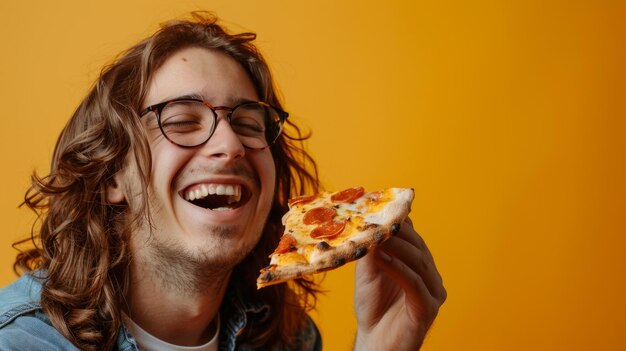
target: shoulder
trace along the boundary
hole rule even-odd
[[[75,350],[77,349],[55,329],[41,309],[40,300],[42,281],[35,273],[25,274],[14,282],[0,289],[0,350],[9,350],[44,349],[49,350]]]
[[[36,273],[23,274],[19,279],[8,285],[0,289],[0,329],[4,328],[19,316],[33,312],[41,308],[40,303],[40,297],[42,284],[42,280],[37,277]]]
[[[0,350],[78,350],[75,346],[61,335],[49,322],[43,312],[39,310],[28,313],[24,313],[14,318],[9,322],[4,324],[0,327]]]

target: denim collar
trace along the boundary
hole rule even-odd
[[[256,301],[252,301],[243,299],[231,283],[223,299],[220,311],[222,318],[222,322],[219,339],[220,350],[234,350],[237,336],[239,336],[248,323],[259,323],[268,319],[270,314],[270,306]]]
[[[15,282],[0,290],[0,329],[7,325],[20,316],[36,313],[44,324],[52,326],[50,321],[41,309],[40,299],[45,273],[41,271],[35,271],[23,275]],[[219,341],[219,350],[234,350],[236,345],[236,339],[248,323],[262,322],[269,318],[270,312],[270,307],[257,301],[249,301],[242,298],[231,284],[227,290],[220,308],[221,322]],[[117,348],[121,351],[137,351],[138,347],[134,338],[123,325],[118,332],[117,341]],[[65,339],[59,332],[58,338]]]

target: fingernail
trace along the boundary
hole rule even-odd
[[[400,230],[400,224],[398,223],[396,223],[391,226],[391,233],[393,234],[397,234]]]

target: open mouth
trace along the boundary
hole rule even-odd
[[[249,197],[248,192],[239,184],[211,184],[200,184],[187,188],[182,194],[183,198],[187,201],[197,206],[214,211],[222,211],[235,209],[241,206]]]

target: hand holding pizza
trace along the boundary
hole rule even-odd
[[[427,331],[434,320],[440,307],[446,299],[447,294],[430,252],[423,240],[412,227],[411,221],[407,218],[396,236],[390,238],[370,254],[358,261],[356,269],[355,308],[358,326],[354,350],[416,350],[420,348]]]
[[[283,217],[285,232],[271,258],[270,265],[261,270],[256,284],[259,288],[315,273],[334,269],[352,260],[357,260],[355,301],[358,326],[355,350],[415,350],[420,347],[427,331],[438,313],[439,308],[446,298],[446,292],[431,255],[423,240],[414,230],[408,216],[415,191],[410,188],[391,188],[367,193],[363,187],[353,187],[338,192],[299,196],[289,200],[289,210]]]

